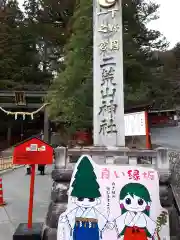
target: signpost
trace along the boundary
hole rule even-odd
[[[28,230],[32,230],[33,226],[32,222],[33,208],[34,189],[35,177],[35,168],[36,164],[44,164],[44,165],[48,164],[52,164],[53,160],[53,148],[48,144],[40,139],[36,138],[31,138],[21,143],[16,146],[15,147],[13,155],[13,164],[20,165],[24,165],[26,164],[31,165],[31,169],[30,190],[29,204],[28,215],[28,225],[27,223]],[[22,238],[18,238],[19,234],[21,235],[23,233],[19,233],[19,231],[23,232],[22,226],[20,229],[19,227],[13,237],[14,240],[22,239]],[[32,235],[32,238],[27,238],[30,239],[34,239]],[[25,234],[24,232],[24,237],[23,239],[25,239]]]
[[[146,124],[145,117],[145,113],[144,111],[142,112],[129,113],[124,115],[125,125],[125,136],[145,136],[146,134]]]
[[[146,136],[146,148],[149,149],[151,148],[150,136],[149,131],[148,114],[148,112],[147,111],[143,111],[141,112],[129,113],[124,115],[125,127],[125,136]]]

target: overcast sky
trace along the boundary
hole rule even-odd
[[[175,44],[180,41],[180,31],[179,27],[180,19],[180,0],[171,0],[171,2],[168,0],[154,0],[154,2],[156,2],[161,5],[159,11],[160,19],[159,19],[155,21],[151,22],[149,26],[153,29],[156,29],[160,31],[167,39],[170,43],[170,47],[174,47]]]
[[[150,23],[148,26],[153,29],[159,30],[167,39],[170,43],[170,47],[174,47],[175,44],[179,41],[180,41],[180,31],[179,27],[180,19],[180,0],[171,0],[146,0],[149,1],[153,1],[158,3],[159,5],[160,3],[159,16],[160,14],[160,19],[157,20]],[[21,4],[25,1],[23,0],[19,0],[19,3]]]

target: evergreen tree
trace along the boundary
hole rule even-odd
[[[53,82],[48,99],[51,104],[51,108],[52,118],[60,119],[67,123],[67,128],[72,131],[75,131],[75,129],[83,127],[90,127],[92,120],[92,55],[93,51],[92,46],[93,42],[92,23],[92,15],[93,9],[91,0],[82,0],[76,2],[76,7],[73,16],[71,20],[71,36],[65,48],[65,62],[64,60],[65,69],[59,75],[57,79]]]
[[[0,73],[0,85],[3,89],[7,88],[14,89],[18,89],[22,90],[26,88],[30,85],[29,90],[32,84],[39,84],[44,81],[45,77],[40,68],[40,61],[38,58],[38,52],[34,46],[36,46],[36,40],[34,36],[30,30],[27,19],[25,19],[23,14],[19,8],[16,0],[8,0],[0,10]]]
[[[58,0],[44,0],[40,1],[36,0],[25,0],[24,6],[27,17],[27,25],[33,41],[34,39],[34,48],[37,52],[38,60],[40,63],[43,73],[50,74],[52,75],[55,72],[59,71],[61,64],[61,60],[64,55],[64,45],[66,41],[68,33],[68,27],[69,17],[72,11],[74,3],[72,1]]]
[[[177,106],[180,102],[180,83],[179,79],[180,75],[180,45],[178,42],[175,47],[172,49],[168,51],[164,52],[158,52],[158,55],[162,63],[162,65],[160,69],[159,68],[160,74],[160,80],[162,81],[159,81],[161,85],[162,86],[158,87],[156,82],[156,84],[154,84],[154,87],[158,93],[159,94],[155,94],[158,96],[156,103],[157,101],[157,107],[166,108],[172,108]]]
[[[75,178],[73,182],[71,187],[73,188],[72,193],[71,191],[71,196],[79,198],[97,198],[101,196],[100,192],[99,191],[99,185],[96,180],[97,179],[92,165],[88,158],[89,157],[84,157],[80,162],[77,168],[77,171],[74,178]]]
[[[70,14],[73,8],[73,2],[62,1],[36,0],[25,0],[24,5],[24,13],[19,8],[17,0],[8,0],[2,2],[0,12],[0,85],[1,89],[10,88],[24,90],[22,89],[36,90],[31,86],[38,84],[38,87],[47,88],[52,78],[53,72],[58,70],[60,66],[59,62],[63,55],[64,46],[68,32],[67,27]]]
[[[21,71],[19,62],[20,60],[22,47],[21,40],[21,35],[20,30],[23,18],[23,17],[22,13],[18,7],[18,4],[16,0],[9,0],[8,2],[4,3],[4,5],[0,10],[0,81],[1,87],[11,87],[15,85],[20,80],[21,76]]]
[[[28,36],[30,49],[30,56],[31,66],[29,74],[29,79],[31,78],[32,83],[37,84],[41,84],[40,83],[48,86],[52,77],[52,75],[50,71],[49,72],[47,67],[46,60],[46,48],[44,52],[44,41],[40,31],[41,27],[43,30],[43,24],[40,25],[39,20],[38,22],[40,7],[41,9],[40,1],[36,0],[25,0],[24,5],[26,19],[25,17],[24,22],[24,33],[27,38]],[[42,51],[43,48],[43,53]]]
[[[160,62],[154,55],[154,49],[162,49],[166,48],[167,44],[165,40],[161,35],[159,31],[149,30],[146,25],[149,21],[157,19],[156,13],[158,9],[159,5],[152,3],[148,3],[143,0],[137,0],[135,1],[130,0],[126,1],[123,1],[123,8],[124,44],[124,70],[125,92],[125,106],[129,106],[135,103],[149,102],[155,98],[152,95],[154,83],[155,81],[157,84],[157,76],[156,71],[159,66]]]
[[[48,100],[50,101],[50,114],[53,119],[59,119],[67,124],[68,131],[73,131],[83,127],[91,127],[92,123],[92,104],[93,106],[92,96],[93,92],[92,87],[93,82],[92,77],[92,55],[93,51],[92,46],[93,42],[92,21],[92,14],[93,12],[91,0],[76,0],[76,7],[71,22],[71,35],[65,49],[65,68],[53,82],[49,92]],[[152,48],[162,49],[167,46],[161,36],[161,34],[157,31],[148,30],[146,26],[147,21],[157,18],[156,13],[158,5],[151,3],[147,3],[143,0],[137,0],[135,1],[129,0],[123,2],[124,50],[124,69],[125,91],[125,103],[134,103],[142,99],[145,101],[149,100],[151,96],[151,85],[152,78],[155,78],[154,69],[156,69],[159,63],[153,57],[153,53]]]

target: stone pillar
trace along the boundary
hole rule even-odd
[[[94,44],[93,48],[94,52],[93,69],[94,89],[93,87],[94,102],[93,106],[94,110],[94,145],[98,147],[115,148],[125,146],[124,119],[123,67],[122,30],[122,11],[121,0],[113,0],[109,1],[99,0],[93,0],[94,28]],[[66,164],[64,169],[62,167],[66,158],[65,153],[63,149],[57,149],[56,154],[55,168],[52,173],[53,185],[51,195],[51,202],[49,206],[48,212],[44,226],[43,240],[55,240],[59,214],[63,212],[66,208],[67,198],[67,193],[72,173],[72,170]],[[109,156],[107,159],[108,164],[113,162],[113,156]],[[111,2],[110,4],[106,2]]]
[[[160,147],[156,149],[157,151],[156,167],[159,172],[160,176],[160,191],[161,201],[161,205],[165,207],[172,207],[173,203],[173,196],[171,188],[169,186],[170,183],[172,183],[170,168],[170,165],[168,153],[168,150],[169,149]]]
[[[53,183],[51,191],[51,200],[46,217],[43,228],[42,240],[56,240],[57,238],[57,227],[58,223],[59,215],[66,210],[67,203],[68,199],[67,191],[68,191],[73,169],[67,169],[66,166],[66,148],[64,147],[59,147],[55,149],[55,167],[52,172],[52,177]]]
[[[49,120],[47,108],[46,106],[44,109],[44,136],[43,140],[48,143],[49,143]]]
[[[66,166],[66,148],[64,147],[57,147],[55,150],[55,169],[60,169]]]
[[[157,169],[166,170],[170,170],[170,165],[168,153],[168,150],[169,149],[160,147],[156,149],[157,151],[157,161],[156,163]]]
[[[93,12],[94,16],[94,57],[93,73],[94,85],[93,89],[94,93],[94,146],[108,146],[125,147],[124,115],[124,99],[123,76],[123,52],[122,29],[122,9],[121,0],[108,1],[98,0],[93,0],[94,8]]]

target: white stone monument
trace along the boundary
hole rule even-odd
[[[121,0],[93,0],[94,8],[93,14],[94,24],[93,22],[94,34],[94,60],[93,68],[94,90],[94,146],[117,147],[125,147],[124,112],[124,99],[123,76],[123,52],[122,29],[122,11]]]

